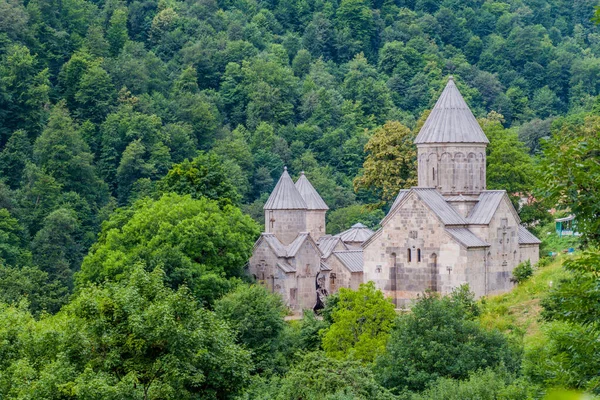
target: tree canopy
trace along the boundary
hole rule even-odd
[[[227,278],[242,276],[244,266],[251,253],[252,247],[258,233],[258,227],[251,219],[232,206],[219,207],[217,203],[206,198],[192,199],[189,195],[165,194],[158,200],[144,199],[139,201],[131,208],[115,213],[104,225],[98,241],[84,260],[76,280],[81,287],[90,282],[100,283],[106,280],[118,281],[127,277],[135,265],[143,265],[149,272],[159,267],[165,271],[165,283],[174,288],[186,284],[198,299],[210,304],[230,287]]]

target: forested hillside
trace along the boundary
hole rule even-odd
[[[600,31],[593,21],[596,0],[457,1],[447,0],[271,0],[133,0],[0,0],[0,398],[37,399],[232,399],[388,399],[450,398],[448,394],[486,391],[493,398],[540,398],[548,387],[558,386],[598,393],[598,307],[597,271],[600,224],[600,117]],[[536,362],[546,370],[521,371],[522,342],[481,326],[476,317],[481,310],[465,289],[443,299],[426,295],[409,318],[396,318],[392,307],[369,284],[331,299],[321,320],[310,316],[297,323],[284,323],[285,308],[279,299],[245,281],[244,268],[261,228],[263,205],[285,165],[295,177],[303,169],[330,208],[327,230],[334,234],[359,221],[375,228],[398,189],[415,184],[415,149],[411,142],[449,77],[453,77],[490,140],[487,158],[488,187],[538,199],[519,208],[522,221],[540,232],[550,218],[546,210],[554,206],[577,214],[586,256],[569,265],[570,278],[546,301],[544,318],[556,321],[547,339],[554,344]],[[436,363],[437,353],[427,355],[419,366],[407,363],[433,342],[455,363]],[[425,328],[448,325],[444,341],[418,335]],[[362,339],[343,336],[353,328]],[[367,316],[381,312],[381,319],[364,321]],[[368,296],[372,303],[355,305]]]
[[[396,119],[411,129],[433,102],[449,74],[454,74],[468,102],[480,118],[495,110],[486,131],[499,151],[489,156],[489,187],[522,192],[531,190],[530,164],[516,138],[517,132],[502,129],[513,126],[533,154],[539,150],[539,138],[549,136],[551,117],[591,109],[600,90],[600,33],[592,21],[594,1],[490,2],[393,1],[371,3],[363,0],[254,2],[92,1],[1,0],[0,5],[0,163],[2,203],[9,213],[17,252],[32,252],[31,263],[60,279],[67,287],[104,221],[116,206],[126,206],[141,197],[173,190],[186,194],[203,189],[186,187],[201,164],[213,175],[204,185],[214,199],[229,189],[211,187],[222,173],[233,188],[232,200],[261,222],[262,205],[285,164],[296,174],[304,169],[332,210],[330,229],[344,229],[359,216],[367,223],[376,223],[383,213],[364,209],[360,204],[389,200],[400,184],[411,185],[415,161],[409,158],[402,164],[401,179],[371,179],[368,174],[361,178],[365,144],[384,122]],[[402,152],[411,151],[409,130],[384,127],[369,148],[377,150],[377,140],[398,135],[396,143],[407,143]],[[183,160],[195,157],[198,150],[211,152],[193,166]],[[61,232],[51,239],[48,232]]]

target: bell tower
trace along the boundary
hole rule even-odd
[[[307,206],[301,195],[287,171],[287,166],[264,206],[265,216],[265,233],[273,233],[281,243],[285,245],[290,244],[297,237],[300,232],[307,232],[307,227],[306,222]]]
[[[445,196],[466,195],[477,196],[481,191],[486,190],[486,149],[489,141],[456,86],[452,76],[450,76],[447,84],[415,140],[418,152],[418,186],[436,188]]]

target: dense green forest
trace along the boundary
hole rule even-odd
[[[600,394],[600,325],[600,163],[600,31],[593,21],[596,1],[532,0],[481,1],[423,0],[216,0],[96,0],[0,0],[0,399],[512,399],[541,398],[554,386]],[[488,187],[522,195],[531,194],[538,200],[518,207],[522,220],[544,238],[545,252],[566,245],[549,233],[549,207],[576,212],[581,233],[580,255],[565,264],[566,273],[543,300],[544,348],[527,351],[521,333],[489,329],[479,321],[486,302],[475,302],[466,287],[443,299],[427,293],[407,315],[396,316],[392,305],[370,285],[330,297],[322,319],[309,315],[300,321],[284,322],[286,311],[281,300],[247,281],[243,270],[262,225],[262,207],[285,165],[296,177],[303,169],[329,206],[328,231],[336,233],[359,221],[375,228],[398,189],[415,183],[415,151],[412,140],[451,73],[491,142],[488,151]]]

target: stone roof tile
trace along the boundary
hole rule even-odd
[[[287,166],[268,199],[263,208],[266,210],[274,210],[278,209],[287,210],[295,210],[299,209],[306,210],[307,206],[304,200],[287,171]]]
[[[295,186],[306,204],[308,210],[328,210],[329,208],[327,205],[310,182],[305,175],[303,171],[295,184]]]
[[[333,253],[350,272],[363,272],[363,249],[359,250],[354,250],[334,251]]]
[[[472,232],[467,228],[446,228],[445,231],[450,234],[453,238],[463,245],[468,248],[481,247],[488,247],[491,245],[478,237]]]
[[[355,224],[349,229],[340,233],[336,236],[340,237],[342,241],[347,242],[363,242],[369,239],[374,233],[374,231],[360,223]]]
[[[432,143],[489,143],[488,140],[455,84],[453,78],[450,77],[445,88],[436,103],[430,114],[418,134],[415,140],[415,144]]]
[[[504,190],[487,190],[480,193],[478,202],[468,215],[467,220],[469,224],[484,225],[489,224],[502,200],[506,193]]]
[[[541,240],[539,239],[530,232],[523,226],[519,224],[518,234],[518,238],[519,244],[541,244]]]
[[[413,188],[413,189],[421,199],[442,221],[446,225],[466,225],[467,223],[465,219],[459,215],[457,211],[449,204],[446,201],[442,195],[434,188]]]

